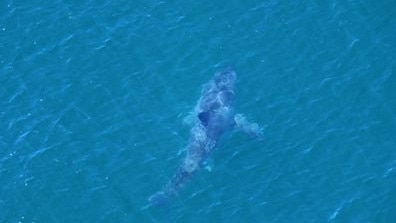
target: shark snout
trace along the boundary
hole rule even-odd
[[[216,74],[214,79],[216,86],[220,89],[233,89],[236,79],[236,73],[235,71],[231,69],[227,69]]]

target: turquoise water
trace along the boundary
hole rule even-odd
[[[316,1],[178,1],[25,1],[5,0],[0,5],[0,222],[387,222],[396,222],[396,96],[395,57],[396,21],[394,17],[395,1],[331,1],[320,3]],[[200,95],[201,86],[217,71],[226,66],[233,66],[238,74],[236,109],[264,127],[265,141],[252,140],[240,133],[225,137],[211,157],[211,171],[202,170],[166,208],[147,207],[147,197],[160,189],[174,173],[183,155],[178,153],[187,143],[189,129],[181,121],[193,108]]]

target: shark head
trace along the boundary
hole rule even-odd
[[[215,84],[217,89],[222,90],[233,90],[236,80],[236,75],[235,71],[231,69],[227,69],[227,70],[222,71],[215,74],[214,81]]]

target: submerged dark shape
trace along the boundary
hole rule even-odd
[[[225,132],[235,129],[241,130],[253,137],[262,137],[262,132],[257,124],[248,122],[244,116],[240,114],[235,114],[232,106],[234,101],[234,88],[236,80],[236,72],[230,68],[221,72],[216,73],[213,79],[204,85],[201,93],[201,97],[198,102],[193,113],[192,127],[190,133],[189,141],[186,147],[187,155],[183,160],[177,171],[171,179],[162,190],[149,197],[149,201],[151,205],[158,205],[163,204],[176,195],[189,179],[196,173],[210,153],[216,146],[218,141]]]
[[[210,119],[210,112],[200,112],[198,115],[198,117],[201,122],[205,127],[207,126]]]

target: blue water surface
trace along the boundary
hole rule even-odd
[[[0,222],[301,222],[396,222],[396,54],[396,38],[395,1],[248,1],[59,1],[26,1],[6,0],[0,3]],[[265,137],[263,141],[253,140],[239,132],[223,138],[210,160],[211,171],[201,170],[167,207],[147,207],[147,197],[162,188],[174,173],[183,156],[183,147],[187,144],[189,127],[183,125],[183,119],[193,108],[200,96],[200,87],[217,71],[230,65],[238,72],[236,109],[263,126]]]

